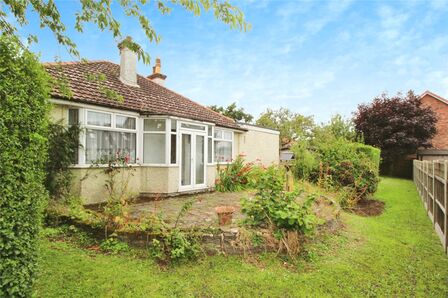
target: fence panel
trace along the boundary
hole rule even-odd
[[[447,210],[448,206],[448,161],[422,161],[414,160],[413,165],[413,179],[421,199],[432,222],[437,235],[440,239],[446,253],[448,254],[448,214]]]

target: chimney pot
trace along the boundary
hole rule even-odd
[[[152,74],[149,76],[147,78],[158,84],[163,86],[166,78],[167,76],[161,73],[161,60],[160,58],[156,58],[155,65],[153,68],[153,74]]]

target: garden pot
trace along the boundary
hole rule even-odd
[[[215,208],[215,210],[218,216],[218,221],[220,226],[222,226],[230,224],[232,221],[233,214],[235,210],[235,208],[231,206],[219,206]]]

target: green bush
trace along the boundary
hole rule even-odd
[[[70,192],[72,178],[72,174],[69,167],[76,162],[79,145],[79,139],[80,129],[78,125],[72,125],[68,127],[60,123],[52,123],[49,125],[48,140],[48,155],[49,157],[46,164],[46,187],[50,195],[54,199],[67,199]]]
[[[38,60],[33,54],[22,48],[17,41],[0,35],[0,170],[0,297],[18,297],[31,296],[32,286],[35,275],[37,244],[42,212],[47,196],[44,186],[45,173],[44,168],[47,155],[47,142],[46,138],[49,90],[48,85],[48,77]]]
[[[310,141],[303,141],[296,144],[293,148],[296,159],[293,164],[294,172],[297,178],[306,179],[315,182],[326,188],[346,188],[344,193],[352,195],[352,198],[342,200],[341,204],[346,207],[351,207],[360,200],[375,192],[379,181],[379,172],[380,150],[376,148],[341,138],[337,138],[328,134],[324,137],[317,135]],[[350,198],[347,194],[344,198]]]
[[[244,159],[240,154],[233,162],[228,164],[223,168],[218,164],[218,178],[215,184],[216,190],[222,192],[234,192],[243,190],[250,186],[250,181],[253,164],[244,162]]]
[[[278,230],[297,231],[303,233],[308,233],[312,231],[316,223],[316,216],[312,213],[311,206],[314,201],[314,196],[308,196],[303,203],[298,203],[297,199],[300,194],[298,191],[290,192],[284,191],[285,177],[284,170],[271,166],[261,175],[258,183],[256,195],[252,198],[242,199],[242,212],[247,215],[246,223],[250,225],[259,226],[270,226]]]

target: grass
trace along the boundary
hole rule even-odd
[[[375,197],[386,202],[385,212],[382,216],[367,218],[345,213],[341,215],[347,227],[340,233],[308,247],[306,260],[287,268],[283,262],[271,254],[260,256],[257,261],[246,261],[238,257],[207,257],[200,261],[163,269],[154,264],[150,259],[135,257],[131,253],[117,256],[104,255],[86,251],[64,242],[53,242],[43,239],[39,278],[34,293],[39,297],[140,297],[177,296],[234,297],[245,296],[293,297],[310,296],[316,297],[331,296],[358,297],[365,296],[401,296],[448,297],[448,261],[411,181],[383,177]]]

